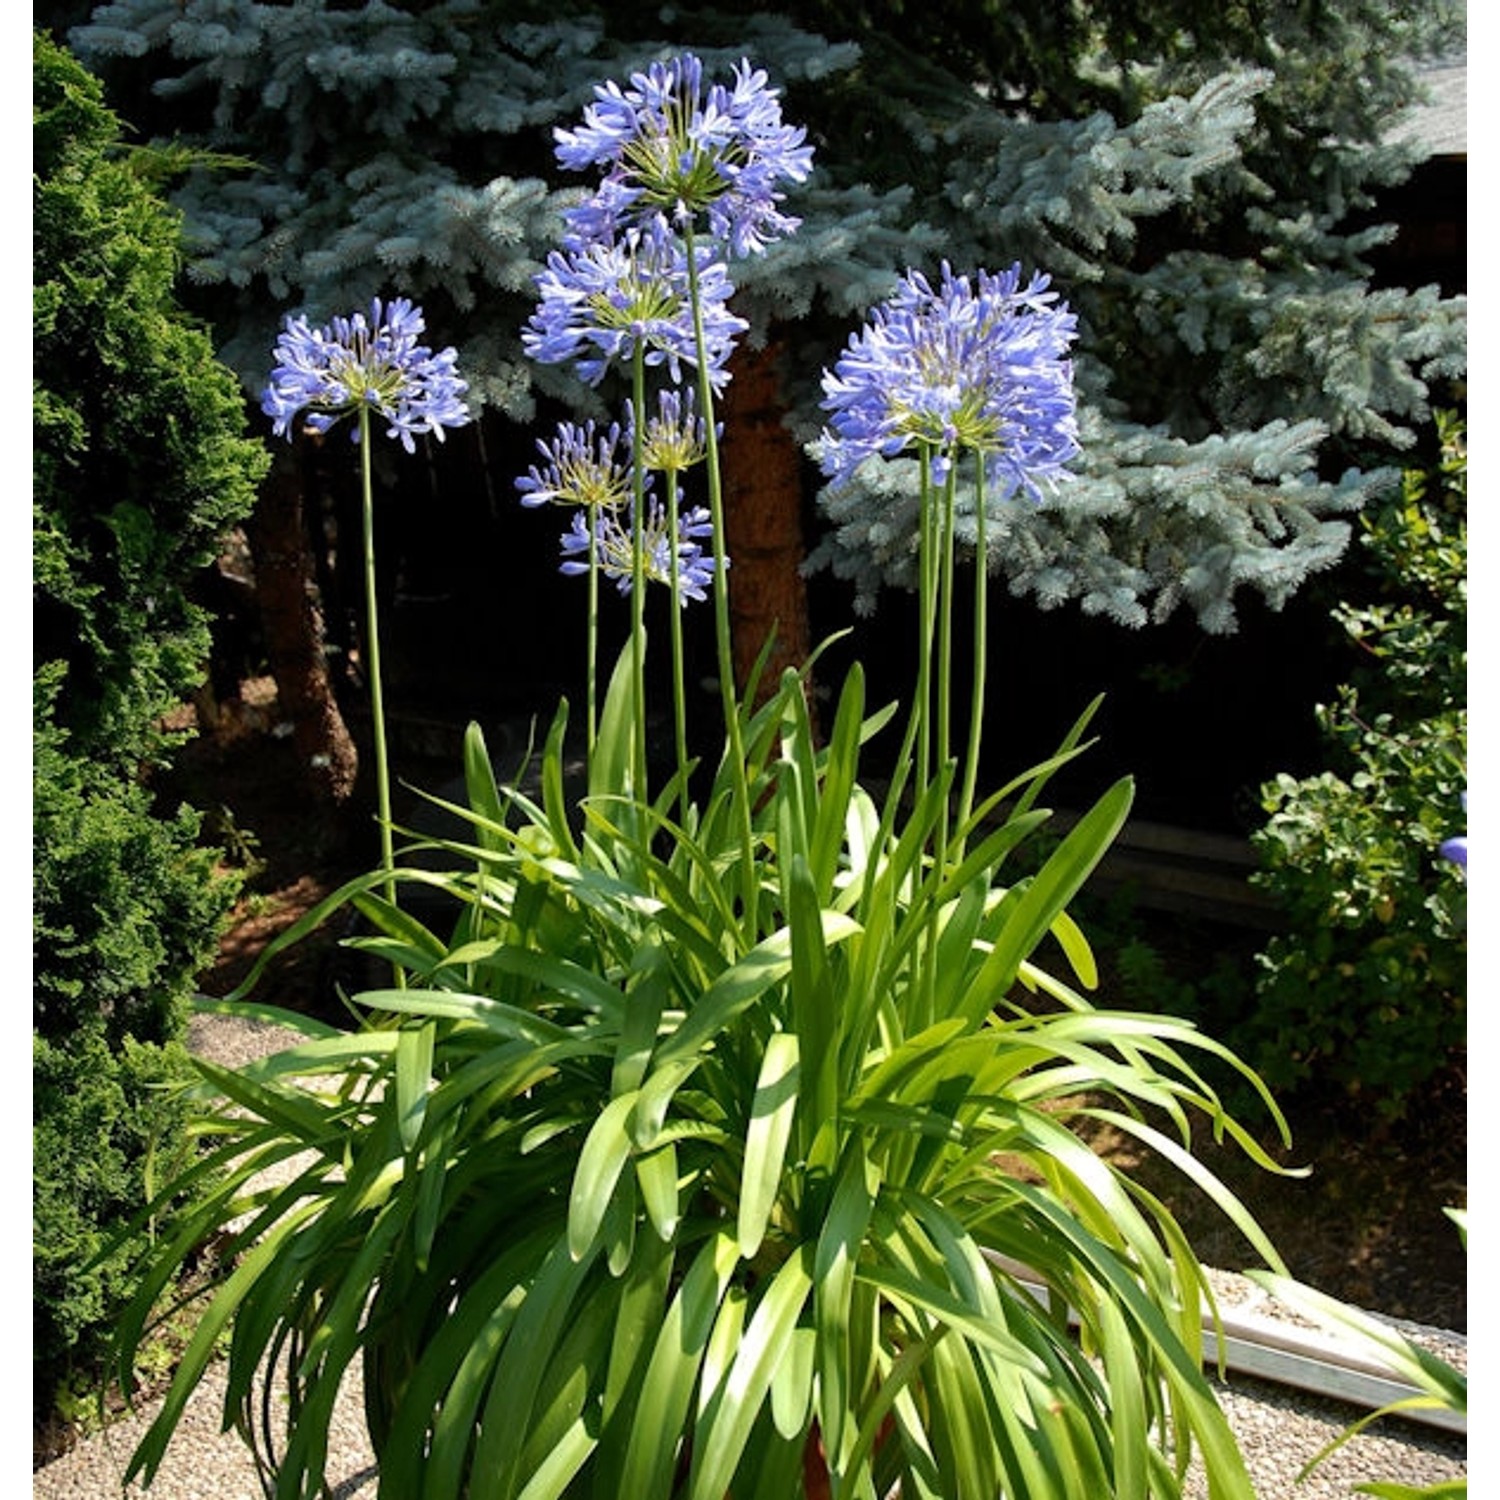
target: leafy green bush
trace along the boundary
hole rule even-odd
[[[1441,453],[1433,471],[1409,471],[1399,500],[1367,518],[1364,538],[1383,588],[1375,603],[1342,606],[1334,613],[1362,654],[1362,668],[1318,714],[1337,764],[1319,775],[1298,779],[1283,773],[1262,790],[1268,821],[1253,837],[1263,867],[1253,879],[1275,897],[1289,919],[1289,932],[1271,940],[1260,959],[1259,1004],[1240,1043],[1273,1084],[1328,1077],[1373,1097],[1386,1114],[1400,1113],[1413,1091],[1444,1068],[1465,1037],[1466,959],[1464,874],[1438,853],[1444,840],[1461,830],[1466,774],[1466,455],[1462,423],[1450,415],[1439,418]]]
[[[33,816],[34,1403],[43,1416],[72,1374],[86,1381],[97,1364],[104,1329],[135,1284],[125,1252],[100,1262],[100,1249],[184,1160],[181,1034],[190,982],[210,957],[235,889],[198,845],[199,817],[187,808],[163,818],[154,812],[148,772],[172,747],[163,717],[197,681],[207,650],[206,618],[184,592],[194,572],[210,560],[222,530],[251,509],[264,450],[243,438],[243,399],[203,333],[173,303],[178,226],[120,151],[118,126],[94,79],[40,32],[34,39]]]

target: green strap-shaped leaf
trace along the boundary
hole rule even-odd
[[[788,1441],[798,1440],[808,1429],[812,1405],[818,1336],[814,1329],[805,1325],[793,1329],[787,1354],[773,1371],[770,1391],[772,1419],[777,1432]]]
[[[792,932],[783,927],[754,946],[738,961],[720,974],[694,1003],[680,1026],[660,1044],[653,1064],[654,1068],[693,1057],[698,1050],[714,1038],[727,1024],[791,971]],[[858,923],[837,913],[825,910],[821,915],[824,944],[846,940],[861,930]]]
[[[833,886],[855,786],[863,725],[864,689],[863,670],[856,661],[847,674],[823,763],[823,773],[809,855],[814,883],[822,905],[832,904]]]
[[[593,1246],[624,1167],[634,1146],[627,1127],[639,1095],[633,1091],[610,1100],[590,1129],[581,1151],[570,1194],[567,1239],[569,1253],[579,1261]]]
[[[1011,1181],[1011,1191],[1026,1201],[1051,1236],[1068,1246],[1069,1252],[1099,1287],[1101,1296],[1111,1297],[1120,1315],[1126,1318],[1143,1350],[1151,1355],[1168,1384],[1174,1411],[1201,1448],[1206,1471],[1215,1479],[1214,1500],[1254,1500],[1254,1492],[1237,1441],[1200,1368],[1155,1300],[1146,1294],[1119,1256],[1080,1224],[1069,1208],[1051,1193],[1018,1179]]]
[[[630,1264],[621,1280],[602,1394],[602,1414],[607,1430],[601,1442],[601,1460],[614,1464],[622,1457],[624,1425],[616,1419],[636,1399],[656,1335],[664,1318],[678,1246],[656,1236],[638,1236]]]
[[[777,1031],[767,1042],[754,1094],[746,1136],[738,1215],[738,1238],[741,1256],[751,1259],[760,1246],[781,1185],[786,1150],[798,1104],[800,1041],[795,1033]]]
[[[564,787],[563,755],[568,714],[568,701],[561,697],[544,745],[541,770],[542,794],[547,827],[557,848],[569,859],[577,859],[578,851],[568,818],[568,803]]]
[[[689,1500],[722,1500],[731,1491],[734,1475],[780,1363],[790,1356],[793,1337],[813,1286],[814,1245],[805,1242],[781,1265],[761,1296],[736,1352],[734,1362],[697,1429],[690,1483]]]
[[[740,1257],[734,1236],[722,1232],[701,1248],[667,1311],[653,1349],[634,1414],[626,1453],[613,1493],[634,1500],[669,1500],[679,1447],[702,1360],[722,1302]]]
[[[657,1043],[659,1027],[669,992],[667,961],[659,944],[647,943],[638,953],[632,967],[640,975],[627,991],[621,1010],[620,1032],[611,1079],[611,1094],[617,1096],[637,1090],[645,1077],[651,1054]]]
[[[961,1014],[976,1025],[1012,985],[1019,968],[1098,863],[1124,823],[1133,799],[1133,784],[1129,778],[1121,778],[1072,829],[1011,908],[990,953],[964,995]]]
[[[395,1061],[396,1102],[398,1129],[403,1149],[411,1151],[420,1136],[432,1085],[432,1067],[436,1026],[430,1021],[417,1027],[404,1029],[399,1033]]]
[[[852,1440],[854,1420],[861,1392],[851,1387],[851,1378],[859,1378],[854,1366],[850,1324],[855,1281],[855,1269],[874,1206],[880,1178],[867,1161],[859,1136],[855,1135],[846,1149],[835,1189],[821,1228],[814,1261],[814,1315],[817,1337],[818,1415],[830,1471],[834,1475],[845,1475],[846,1441]]]
[[[374,1010],[467,1021],[501,1036],[523,1038],[537,1044],[568,1040],[571,1034],[568,1030],[518,1007],[484,997],[453,991],[410,988],[361,992],[360,1000]]]
[[[511,944],[496,944],[487,952],[465,960],[474,964],[481,971],[491,970],[524,978],[530,981],[546,995],[568,999],[617,1022],[623,1006],[620,990],[592,969],[555,954]],[[447,963],[458,963],[459,953],[448,956]]]
[[[632,644],[627,642],[616,661],[601,710],[595,743],[588,764],[588,792],[590,799],[607,798],[628,799],[632,793],[633,744],[635,731],[634,690],[632,667]]]
[[[1359,1337],[1391,1371],[1433,1397],[1448,1409],[1461,1414],[1467,1413],[1467,1378],[1429,1350],[1422,1348],[1393,1328],[1365,1312],[1293,1279],[1289,1275],[1256,1270],[1245,1274],[1296,1311],[1315,1320],[1325,1328],[1342,1329]]]
[[[546,1457],[532,1469],[524,1487],[517,1495],[515,1500],[561,1500],[597,1445],[597,1417],[590,1411],[577,1417],[563,1433],[554,1438]]]
[[[667,1141],[635,1157],[635,1169],[645,1210],[660,1239],[667,1241],[675,1234],[680,1215],[678,1159],[674,1142]]]
[[[488,1388],[500,1352],[513,1327],[527,1288],[547,1248],[556,1240],[554,1224],[515,1236],[460,1297],[422,1350],[417,1367],[405,1383],[380,1460],[380,1500],[438,1500],[462,1493],[463,1470],[471,1452],[476,1415]]]
[[[334,1032],[248,1062],[236,1070],[241,1078],[261,1083],[268,1083],[284,1078],[310,1077],[325,1074],[345,1075],[363,1064],[380,1065],[396,1051],[400,1034],[390,1030],[346,1033]]]
[[[124,1483],[140,1474],[148,1486],[154,1477],[189,1398],[215,1352],[217,1341],[256,1282],[283,1250],[283,1241],[305,1220],[318,1212],[322,1205],[315,1201],[287,1218],[243,1259],[225,1284],[214,1297],[199,1322],[179,1364],[161,1408],[127,1466]]]
[[[479,724],[471,721],[466,728],[462,749],[465,786],[470,808],[476,816],[475,825],[478,842],[481,848],[493,853],[503,852],[507,842],[495,830],[505,823],[506,809],[500,796],[483,732]]]
[[[391,901],[376,893],[367,891],[354,894],[350,899],[350,904],[377,927],[383,936],[418,952],[429,960],[440,960],[445,952],[445,944],[421,922]]]
[[[1104,1365],[1109,1387],[1109,1416],[1112,1439],[1113,1473],[1112,1495],[1119,1500],[1146,1500],[1148,1479],[1147,1436],[1150,1425],[1139,1356],[1132,1342],[1127,1325],[1112,1300],[1102,1297],[1096,1308],[1096,1325],[1099,1338],[1099,1357]]]
[[[521,1460],[529,1435],[538,1396],[574,1312],[577,1299],[590,1273],[593,1257],[573,1258],[563,1244],[556,1243],[546,1257],[522,1302],[511,1334],[503,1346],[478,1425],[478,1439],[473,1452],[468,1500],[510,1500],[522,1485]]]

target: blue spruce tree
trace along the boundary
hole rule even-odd
[[[1368,254],[1391,231],[1345,227],[1411,169],[1421,152],[1382,143],[1382,130],[1419,96],[1408,60],[1462,39],[1461,6],[1399,14],[1364,0],[1266,7],[1254,18],[1197,0],[1057,7],[1043,0],[1002,7],[975,0],[919,17],[890,3],[805,0],[745,19],[694,8],[531,6],[512,0],[272,6],[229,0],[113,0],[68,34],[80,54],[134,100],[153,135],[221,158],[189,170],[174,197],[191,234],[189,272],[222,334],[224,357],[255,387],[282,314],[296,308],[318,320],[395,288],[423,303],[436,342],[460,342],[474,405],[524,425],[542,399],[581,403],[576,383],[522,358],[518,333],[535,302],[532,281],[580,189],[554,167],[551,128],[575,121],[598,83],[688,46],[718,75],[747,54],[768,71],[817,149],[813,179],[787,203],[805,227],[736,273],[751,350],[778,370],[788,440],[811,444],[820,426],[817,380],[860,315],[910,266],[1044,267],[1077,312],[1085,453],[1076,479],[1042,505],[992,504],[990,566],[1014,595],[1139,625],[1186,608],[1211,633],[1235,629],[1237,599],[1250,590],[1275,608],[1347,547],[1350,515],[1399,477],[1398,456],[1466,365],[1463,299],[1372,287]],[[896,463],[823,500],[809,562],[853,581],[859,608],[910,577],[915,475]],[[765,464],[746,459],[745,489],[762,513],[796,506],[797,496],[755,491]],[[530,434],[506,427],[498,487],[524,462]],[[960,496],[960,526],[973,530],[972,496]]]

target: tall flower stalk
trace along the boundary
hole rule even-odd
[[[275,349],[276,362],[262,400],[262,411],[273,419],[273,432],[290,440],[299,418],[306,429],[321,436],[347,415],[356,415],[351,437],[361,448],[362,542],[366,612],[365,664],[370,691],[381,854],[387,900],[396,903],[389,761],[380,662],[372,469],[373,421],[377,416],[387,423],[386,436],[398,438],[408,453],[415,453],[417,436],[430,434],[442,441],[446,429],[467,424],[470,415],[462,398],[468,386],[458,375],[452,346],[436,354],[418,341],[425,328],[423,314],[407,299],[399,298],[387,304],[375,298],[367,316],[362,310],[315,328],[303,317],[288,317]]]
[[[690,805],[685,680],[685,653],[681,612],[688,598],[704,599],[703,577],[719,574],[729,565],[721,547],[704,566],[697,538],[714,534],[711,515],[700,508],[684,519],[679,508],[679,476],[706,460],[710,438],[709,424],[695,415],[694,389],[659,391],[657,413],[646,421],[641,451],[644,468],[664,476],[667,491],[665,511],[670,529],[670,556],[678,562],[670,570],[674,745],[680,780],[680,811],[686,827]]]
[[[757,879],[754,862],[752,815],[733,657],[732,630],[727,589],[719,588],[714,597],[716,650],[722,710],[730,765],[736,768],[738,820],[742,879],[742,903],[747,933],[754,930],[757,902]],[[711,413],[713,395],[703,355],[707,345],[692,218],[686,215],[682,223],[687,252],[693,336],[698,353],[699,399]],[[721,573],[726,564],[725,519],[721,471],[715,426],[710,420],[706,436],[706,468],[715,562]]]

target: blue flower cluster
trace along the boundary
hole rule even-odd
[[[602,575],[615,581],[621,593],[628,594],[632,586],[634,429],[615,423],[601,431],[591,419],[583,424],[560,423],[553,441],[537,440],[537,448],[545,462],[515,481],[523,507],[553,504],[576,507],[569,530],[562,535],[563,574],[587,574],[591,556]],[[704,423],[694,415],[691,389],[682,397],[676,390],[659,393],[659,414],[648,421],[642,451],[643,479],[640,496],[647,502],[642,537],[645,580],[670,584],[674,544],[670,514],[651,496],[651,470],[675,474],[703,458]],[[701,507],[677,516],[675,551],[681,601],[704,599],[716,569],[713,557],[704,553],[702,539],[713,534],[708,512]]]
[[[550,503],[577,506],[587,510],[618,508],[630,499],[633,475],[628,459],[616,457],[624,435],[624,454],[630,451],[630,441],[617,422],[601,433],[592,419],[581,425],[562,422],[551,444],[539,438],[536,445],[546,463],[542,469],[533,464],[526,475],[516,480],[523,506],[534,507]]]
[[[777,94],[767,87],[767,75],[744,60],[735,70],[733,86],[713,85],[705,94],[701,61],[689,53],[634,75],[625,89],[612,82],[599,87],[579,129],[555,131],[558,160],[568,169],[606,168],[599,193],[568,215],[569,232],[587,241],[612,240],[623,225],[643,222],[661,213],[678,225],[706,214],[709,236],[741,258],[794,231],[800,221],[780,213],[780,181],[805,182],[812,168],[812,149],[804,144],[805,130],[783,124]]]
[[[723,392],[735,341],[749,326],[727,306],[733,293],[727,259],[757,253],[800,222],[781,211],[781,184],[805,182],[813,161],[803,130],[785,125],[766,74],[744,61],[734,70],[733,85],[705,85],[701,60],[687,54],[632,75],[627,85],[601,85],[579,128],[556,130],[557,158],[565,168],[603,170],[595,194],[566,214],[566,235],[536,279],[541,301],[521,336],[526,353],[543,364],[573,363],[584,382],[597,386],[611,368],[629,368],[637,358],[681,386],[684,364],[701,370],[713,392]],[[567,573],[586,572],[585,551],[628,592],[632,576],[620,551],[634,530],[596,496],[638,484],[630,466],[614,463],[613,444],[563,425],[554,444],[540,446],[550,465],[516,481],[525,505],[554,499],[583,507],[563,541]],[[645,423],[637,505],[647,506],[646,469],[678,474],[704,457],[708,433],[688,389],[660,391],[659,415]],[[700,543],[713,532],[706,514],[696,510],[678,518],[675,558],[682,597],[700,599],[718,568]],[[674,527],[658,501],[650,501],[643,525],[647,579],[670,580]],[[624,426],[633,452],[634,413]]]
[[[387,436],[398,437],[408,452],[415,452],[415,436],[429,432],[442,440],[445,428],[461,426],[470,419],[462,397],[469,387],[457,374],[455,349],[449,347],[436,354],[417,341],[426,328],[422,313],[408,299],[398,298],[387,305],[375,298],[368,319],[362,311],[314,329],[304,317],[288,317],[275,349],[276,363],[262,401],[262,411],[273,419],[273,432],[290,438],[296,417],[305,412],[305,425],[317,433],[327,432],[340,418],[365,406],[388,421]]]
[[[1076,406],[1068,348],[1076,333],[1076,318],[1049,288],[1049,278],[1039,273],[1023,286],[1019,264],[1002,274],[955,275],[945,261],[936,290],[920,272],[910,271],[890,299],[874,308],[864,329],[851,337],[833,372],[823,374],[824,406],[831,415],[820,445],[821,466],[836,486],[846,484],[864,461],[924,449],[940,482],[959,452],[982,454],[986,477],[1006,498],[1020,491],[1037,500],[1079,451]]]
[[[577,362],[577,373],[587,384],[598,385],[613,361],[626,365],[640,346],[647,366],[666,366],[674,383],[681,380],[681,363],[698,364],[686,246],[662,219],[626,229],[615,241],[572,242],[549,255],[547,267],[536,279],[543,298],[521,338],[526,352],[540,363]],[[704,311],[704,333],[710,377],[715,390],[722,390],[728,377],[726,363],[736,338],[749,325],[728,311],[727,302],[733,290],[725,267],[706,246],[695,249],[698,294]]]
[[[649,499],[640,530],[644,580],[671,586],[674,554],[681,601],[704,600],[715,575],[715,559],[704,551],[703,540],[711,538],[713,529],[709,511],[699,506],[673,516],[657,499]],[[602,575],[614,580],[622,595],[632,591],[635,552],[634,507],[624,511],[575,512],[569,531],[562,536],[564,559],[560,571],[571,576],[589,572],[590,537],[593,533],[593,558]]]
[[[696,413],[696,398],[692,387],[681,390],[665,388],[659,392],[657,414],[647,418],[642,445],[642,463],[646,469],[675,476],[693,467],[706,457],[708,432],[706,420]],[[723,424],[716,424],[717,435]]]

